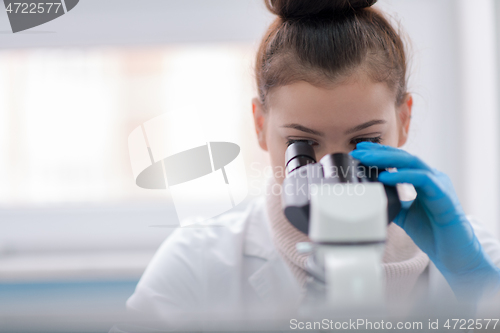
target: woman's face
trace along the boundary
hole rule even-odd
[[[291,140],[312,140],[317,161],[327,154],[339,152],[347,153],[355,148],[356,144],[362,141],[370,141],[392,146],[399,147],[406,142],[409,126],[412,103],[410,95],[401,106],[396,106],[394,94],[385,83],[374,83],[365,76],[358,79],[352,79],[329,88],[320,88],[303,81],[276,88],[268,96],[268,108],[265,113],[257,97],[253,99],[253,111],[256,130],[261,148],[269,152],[275,178],[278,183],[282,183],[285,176],[285,152]]]

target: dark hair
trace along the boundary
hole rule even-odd
[[[404,102],[407,86],[407,64],[404,44],[400,36],[381,12],[371,7],[378,0],[264,0],[268,9],[278,16],[270,26],[261,42],[257,55],[255,72],[259,97],[265,107],[266,98],[271,89],[303,80],[317,86],[326,86],[345,78],[361,68],[374,82],[385,82],[395,92],[397,105]]]

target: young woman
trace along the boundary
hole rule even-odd
[[[405,49],[400,36],[379,10],[371,7],[377,0],[266,0],[266,5],[277,17],[263,37],[258,53],[255,70],[258,94],[252,101],[256,133],[260,147],[269,152],[274,170],[284,170],[285,149],[295,140],[305,140],[313,145],[318,160],[325,155],[336,152],[348,152],[363,163],[381,168],[398,168],[396,173],[380,173],[380,181],[386,184],[410,183],[416,188],[416,200],[404,202],[402,211],[389,226],[384,259],[388,296],[409,297],[419,280],[432,262],[459,300],[478,300],[485,294],[499,293],[500,284],[500,244],[475,221],[465,216],[448,177],[399,148],[407,141],[412,109],[412,97],[407,91],[407,67]],[[294,245],[309,238],[295,228],[283,216],[280,195],[268,190],[265,196],[254,201],[244,213],[227,213],[207,223],[225,227],[177,229],[163,244],[147,269],[127,305],[132,310],[174,318],[179,313],[209,310],[227,313],[228,309],[241,310],[266,307],[272,309],[298,305],[307,276],[304,267],[306,257],[297,253]],[[269,186],[280,186],[285,175],[277,171]]]

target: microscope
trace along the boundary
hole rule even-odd
[[[322,288],[320,293],[324,304],[328,306],[356,309],[379,308],[385,306],[385,280],[382,262],[388,224],[394,219],[401,209],[401,204],[396,187],[385,185],[377,181],[379,170],[375,167],[366,167],[348,154],[340,153],[326,155],[317,163],[313,147],[306,141],[296,141],[286,149],[286,177],[283,183],[282,204],[285,216],[295,228],[309,235],[311,243],[297,243],[297,250],[302,253],[309,253],[306,268],[311,280]]]

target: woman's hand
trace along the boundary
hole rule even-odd
[[[392,147],[366,142],[357,144],[357,149],[351,152],[351,155],[365,165],[383,168],[397,168],[397,172],[380,172],[379,181],[388,185],[395,185],[399,183],[410,183],[416,188],[417,196],[415,200],[402,202],[402,209],[393,222],[403,228],[421,250],[425,252],[447,280],[459,300],[466,301],[477,301],[485,293],[497,293],[500,289],[500,269],[494,265],[489,257],[484,251],[463,211],[449,178],[443,173],[431,168],[418,158],[402,150]]]

